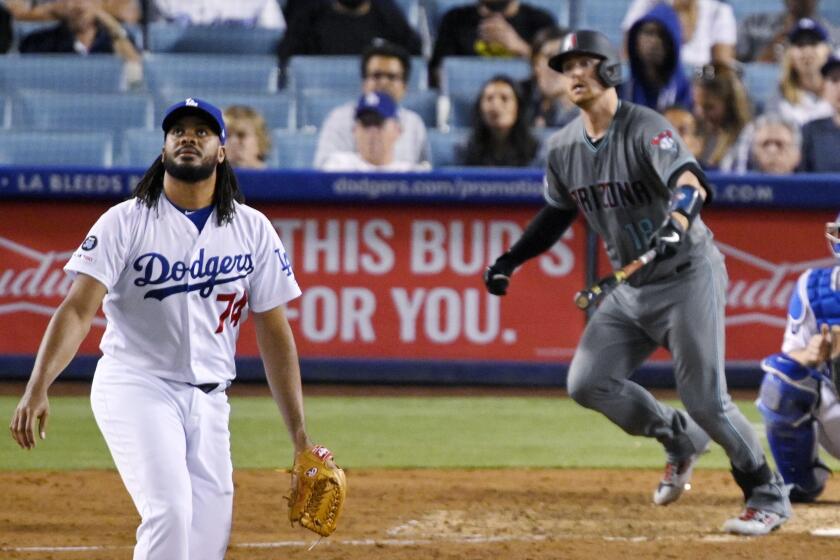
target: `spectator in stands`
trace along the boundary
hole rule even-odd
[[[361,60],[362,92],[384,91],[399,104],[406,92],[411,69],[411,61],[407,52],[399,46],[379,40],[364,50]],[[353,131],[356,102],[351,101],[331,111],[324,121],[320,130],[313,167],[322,168],[329,154],[339,151],[346,152],[355,152]],[[421,117],[417,113],[402,107],[398,107],[398,117],[401,132],[395,146],[395,157],[397,161],[415,164],[429,161],[429,148],[426,128]]]
[[[811,120],[828,116],[833,113],[830,104],[822,98],[823,77],[820,71],[830,53],[826,30],[813,20],[804,19],[799,21],[789,35],[789,44],[782,60],[779,92],[779,96],[770,102],[770,109],[785,118],[793,120],[801,126]]]
[[[127,62],[139,64],[140,56],[124,27],[110,14],[104,10],[102,0],[59,0],[52,7],[52,13],[60,22],[55,26],[33,32],[23,38],[19,46],[20,53],[76,53],[81,54],[116,53]]]
[[[183,0],[153,0],[149,3],[150,13],[149,21],[166,21],[189,25],[237,24],[246,26],[273,29],[280,31],[285,30],[286,23],[277,0],[210,0],[187,2]]]
[[[787,175],[795,172],[801,161],[801,146],[802,138],[798,125],[777,115],[767,113],[758,117],[754,123],[749,162],[747,167],[749,171],[778,175]]]
[[[539,141],[530,131],[523,108],[523,100],[517,84],[509,76],[498,75],[485,82],[473,108],[473,125],[472,130],[465,144],[457,148],[456,158],[461,165],[470,166],[522,167],[534,165],[539,154]]]
[[[553,26],[541,29],[535,36],[531,46],[531,76],[519,84],[522,92],[527,114],[526,122],[535,127],[560,128],[576,117],[580,110],[568,99],[566,78],[563,74],[550,69],[548,65],[549,58],[558,52],[562,41],[567,32],[559,27]]]
[[[803,151],[802,171],[811,172],[840,172],[840,157],[838,157],[838,146],[840,146],[840,56],[831,56],[823,66],[821,70],[824,77],[824,97],[831,105],[833,112],[831,116],[809,122],[803,128]]]
[[[227,137],[225,146],[227,159],[234,168],[259,169],[265,169],[271,149],[271,142],[265,121],[261,114],[251,107],[240,105],[233,105],[225,109],[223,116],[227,132]]]
[[[4,3],[17,21],[38,21],[59,19],[54,12],[55,9],[61,10],[66,0],[4,0]],[[123,24],[135,24],[140,21],[141,11],[138,0],[102,0],[102,8]]]
[[[666,107],[662,112],[663,115],[675,129],[683,140],[689,150],[695,158],[699,158],[702,153],[702,141],[698,134],[697,122],[692,112],[684,107],[678,106]]]
[[[395,100],[385,92],[377,91],[362,94],[356,106],[353,131],[355,151],[337,151],[330,153],[323,166],[324,171],[418,171],[431,169],[427,161],[421,164],[395,160],[396,143],[400,135],[400,123],[398,119],[398,107]]]
[[[798,124],[775,113],[763,113],[745,127],[731,152],[732,156],[721,165],[721,171],[741,174],[749,172],[772,174],[789,174],[795,171],[801,160],[801,132]]]
[[[402,12],[393,0],[312,0],[299,6],[288,23],[288,29],[278,48],[281,67],[285,68],[290,57],[296,55],[348,55],[361,54],[377,37],[401,46],[412,55],[419,55],[421,51],[421,41],[419,36],[410,26]]]
[[[780,62],[783,57],[788,37],[801,19],[810,19],[818,23],[821,27],[829,32],[832,44],[840,44],[840,29],[818,14],[818,0],[783,0],[784,8],[781,12],[770,12],[750,14],[739,23],[736,53],[738,60],[745,62]]]
[[[730,164],[727,160],[734,157],[733,148],[741,132],[751,118],[751,109],[745,89],[736,71],[727,64],[715,63],[699,68],[693,83],[694,112],[698,125],[698,132],[702,142],[701,156],[697,159],[706,170],[717,169]]]
[[[630,79],[621,87],[621,97],[637,104],[643,105],[660,112],[671,105],[679,105],[690,108],[692,104],[691,85],[685,74],[680,60],[681,38],[680,24],[676,12],[668,4],[662,3],[656,5],[650,12],[637,20],[629,30],[627,36],[627,48],[630,64]]]
[[[736,40],[736,22],[732,6],[721,0],[664,0],[676,10],[680,22],[682,46],[681,53],[682,64],[693,66],[701,66],[711,62],[720,63],[728,63],[734,60]],[[661,0],[634,0],[627,12],[622,23],[622,29],[627,33],[636,21],[652,10]]]
[[[455,7],[446,12],[441,21],[436,37],[432,58],[429,65],[430,72],[429,76],[432,87],[437,87],[440,82],[440,67],[445,56],[457,56],[519,57],[527,60],[531,55],[530,44],[539,30],[555,25],[555,19],[550,13],[518,0],[479,0],[473,4]]]

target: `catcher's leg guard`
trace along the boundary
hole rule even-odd
[[[757,405],[764,419],[769,446],[785,483],[793,485],[790,495],[791,502],[813,502],[823,490],[829,471],[819,460],[814,411],[818,405],[821,376],[817,371],[803,366],[786,355],[781,353],[769,356],[760,365],[765,372]]]

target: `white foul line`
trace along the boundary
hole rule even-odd
[[[489,544],[503,542],[534,542],[545,541],[548,537],[539,535],[527,536],[494,536],[490,537],[478,535],[479,536],[455,537],[446,537],[431,539],[325,539],[324,544],[330,544],[352,546],[390,546],[399,547],[425,545],[431,545],[440,543],[457,544]],[[55,553],[66,552],[116,550],[121,549],[133,548],[133,546],[123,545],[101,545],[99,546],[72,546],[50,547],[43,546],[23,547],[0,547],[0,552],[51,552]],[[229,546],[232,548],[281,548],[308,547],[312,545],[313,541],[297,540],[248,543],[234,543]]]

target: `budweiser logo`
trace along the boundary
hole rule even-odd
[[[13,256],[9,259],[3,258],[0,262],[0,300],[12,300],[0,304],[0,314],[9,314],[19,312],[29,312],[49,316],[53,314],[59,302],[67,294],[72,283],[72,277],[63,271],[63,267],[74,251],[56,252],[58,251],[40,252],[0,236],[0,250],[7,251]],[[100,317],[95,317],[93,325],[104,326],[106,321]]]
[[[786,311],[791,294],[795,288],[797,279],[805,269],[835,266],[837,262],[834,258],[828,257],[816,260],[793,263],[775,263],[761,258],[721,242],[717,242],[718,249],[726,256],[730,280],[727,290],[727,311],[726,324],[729,326],[758,323],[776,327],[784,328],[786,324]],[[741,273],[745,265],[755,269],[759,273],[756,279],[747,279]]]

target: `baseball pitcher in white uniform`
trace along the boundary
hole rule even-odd
[[[283,244],[266,216],[246,205],[225,154],[225,125],[219,109],[201,99],[189,98],[168,108],[162,123],[164,142],[162,152],[135,188],[133,198],[111,208],[100,217],[64,269],[76,276],[68,295],[52,317],[37,354],[34,369],[10,425],[12,436],[23,449],[35,447],[35,423],[41,438],[45,438],[49,413],[48,388],[74,356],[101,304],[107,321],[91,392],[92,410],[124,483],[141,517],[133,559],[208,560],[224,558],[230,534],[233,494],[227,389],[235,376],[234,353],[239,330],[249,313],[254,317],[258,344],[270,387],[297,453],[312,447],[305,429],[300,371],[294,340],[283,305],[301,294]]]

